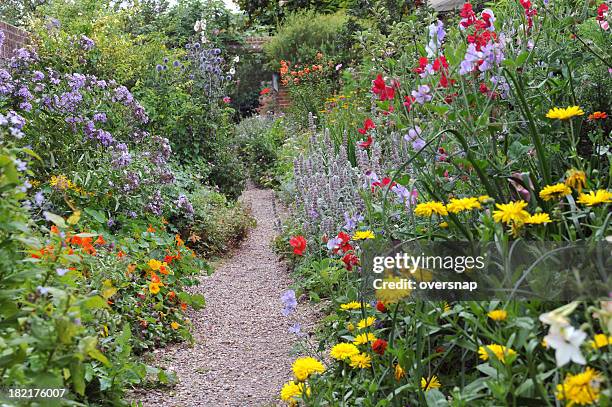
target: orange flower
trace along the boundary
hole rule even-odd
[[[180,306],[183,311],[186,311],[187,308],[187,304],[185,302],[181,302]]]
[[[94,243],[94,244],[103,245],[106,243],[102,235],[99,235]]]
[[[169,272],[166,266],[167,264],[164,262],[162,266],[160,266],[159,270],[161,274],[168,275],[169,273]]]
[[[181,326],[176,322],[175,321],[171,323],[171,328],[175,330],[179,328]]]
[[[135,270],[136,268],[136,264],[131,264],[127,266],[127,270],[126,274],[128,275],[132,274]]]
[[[165,225],[169,224],[168,223],[168,221],[164,218],[166,217],[162,217],[162,223]]]
[[[597,120],[603,120],[607,118],[608,117],[606,112],[604,112],[596,111],[588,116],[588,119],[592,121]]]
[[[153,272],[151,272],[151,281],[154,283],[158,283],[158,285],[161,281],[158,275]]]
[[[155,227],[154,229],[150,223],[147,229],[147,232],[152,233],[156,232],[155,231]]]
[[[184,241],[181,238],[179,234],[176,234],[175,239],[177,247],[179,247],[184,245]]]
[[[159,293],[160,289],[160,285],[159,283],[151,282],[149,285],[149,290],[152,294],[156,294]]]
[[[57,226],[53,225],[52,227],[51,225],[50,232],[53,234],[57,234],[55,235],[59,234],[59,230],[58,230]]]
[[[170,300],[174,300],[176,299],[176,295],[174,291],[170,291],[167,296]]]
[[[117,253],[117,257],[120,258],[126,257],[125,256],[126,254],[121,250],[120,249]]]

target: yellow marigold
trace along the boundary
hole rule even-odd
[[[366,344],[369,342],[373,342],[377,339],[375,335],[372,333],[362,333],[357,335],[353,341],[353,344],[357,345],[361,345]]]
[[[496,204],[496,208],[499,209],[493,212],[493,218],[496,222],[500,222],[508,224],[513,223],[519,224],[523,224],[530,216],[528,212],[524,210],[527,205],[527,202],[520,200],[521,201],[512,202],[505,204]]]
[[[415,215],[423,217],[429,217],[433,215],[431,214],[436,214],[442,216],[448,215],[447,209],[442,202],[432,201],[421,203],[415,207],[414,211]]]
[[[424,391],[428,391],[432,389],[436,389],[441,387],[441,383],[436,375],[431,376],[433,377],[428,378],[422,377],[421,380],[421,387]]]
[[[446,207],[449,212],[454,213],[458,213],[464,211],[468,211],[482,208],[478,198],[472,197],[467,197],[465,198],[452,198]]]
[[[296,400],[294,399],[301,396],[303,392],[304,388],[304,383],[295,383],[294,381],[290,381],[285,383],[281,390],[280,394],[281,400],[282,400],[291,404],[295,404]]]
[[[331,348],[330,355],[331,357],[337,360],[343,360],[359,353],[359,349],[353,344],[349,343],[338,343]]]
[[[180,323],[179,325],[176,321],[174,321],[170,324],[171,326],[171,328],[175,330],[179,328],[180,327]]]
[[[325,370],[325,368],[321,362],[314,358],[310,357],[303,357],[295,360],[292,366],[293,371],[295,378],[299,381],[304,381],[310,377],[314,373],[323,373]]]
[[[150,259],[148,263],[147,263],[150,268],[154,271],[158,271],[161,267],[162,266],[162,262],[155,259]]]
[[[565,185],[574,189],[578,191],[579,193],[583,191],[581,190],[586,187],[587,180],[586,178],[586,174],[582,171],[577,170],[573,168],[567,171],[566,176]]]
[[[395,366],[394,373],[395,380],[400,381],[404,376],[405,378],[405,370],[401,367],[399,363]]]
[[[516,355],[516,353],[514,350],[501,345],[491,344],[492,345],[481,346],[478,351],[480,359],[487,361],[489,358],[489,354],[487,350],[493,353],[499,361],[506,363],[506,357],[510,357]]]
[[[372,316],[370,316],[365,319],[361,319],[357,325],[358,330],[359,329],[363,329],[372,325],[373,325],[376,320],[376,318]]]
[[[354,368],[367,368],[371,367],[371,358],[368,354],[364,353],[358,353],[360,354],[352,355],[350,358],[350,366]]]
[[[366,230],[368,231],[357,231],[352,238],[353,240],[357,240],[374,239],[375,237],[374,233],[370,230]]]
[[[551,223],[552,221],[547,213],[537,213],[529,216],[525,221],[526,224],[542,224]]]
[[[554,185],[545,186],[540,192],[539,195],[544,201],[548,201],[554,199],[559,199],[567,195],[571,195],[571,189],[563,183],[558,183]]]
[[[506,320],[508,315],[507,311],[503,310],[492,310],[487,314],[489,318],[490,318],[495,321],[501,321]]]
[[[340,308],[343,310],[356,310],[361,309],[361,303],[356,301],[350,301],[352,302],[345,303],[340,305]],[[368,308],[369,306],[369,304],[365,303],[365,307]]]
[[[599,190],[595,191],[591,191],[587,194],[583,193],[579,195],[577,202],[589,206],[593,206],[605,203],[612,203],[612,192],[605,190]]]
[[[587,366],[584,372],[574,375],[568,373],[562,384],[557,384],[557,389],[556,396],[558,400],[568,400],[567,406],[582,405],[590,405],[598,402],[599,398],[601,383],[604,379],[599,372]]]
[[[152,283],[149,284],[149,290],[152,294],[156,294],[159,293],[160,289],[160,285],[161,284],[152,282]]]
[[[612,336],[607,336],[604,334],[596,334],[593,339],[594,340],[590,341],[591,346],[595,349],[599,349],[605,347],[609,345],[612,345]]]
[[[489,195],[482,195],[478,197],[478,201],[481,203],[483,203],[492,199]]]
[[[584,115],[584,111],[578,106],[570,106],[566,108],[561,108],[555,107],[549,110],[545,117],[550,119],[567,120],[573,117],[578,116]]]

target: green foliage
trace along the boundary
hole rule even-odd
[[[314,11],[310,10],[291,14],[264,48],[270,60],[270,67],[278,71],[280,60],[289,61],[293,64],[304,64],[312,62],[314,56],[321,51],[328,59],[340,62],[347,57],[350,45],[341,34],[348,18],[343,11],[328,15],[319,14]]]
[[[247,13],[252,23],[267,26],[277,26],[284,22],[285,17],[289,14],[306,10],[312,10],[318,13],[326,13],[324,14],[334,13],[342,9],[349,7],[355,1],[349,0],[304,0],[281,2],[266,0],[249,1],[247,0],[239,0],[235,2],[241,7],[239,8]]]

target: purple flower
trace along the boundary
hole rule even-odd
[[[0,50],[2,47],[5,39],[5,35],[3,31],[3,30],[0,30]]]
[[[419,151],[423,149],[425,147],[426,143],[426,141],[420,138],[418,138],[412,142],[412,147],[415,151]]]
[[[74,74],[67,74],[66,77],[69,87],[74,91],[76,91],[82,88],[86,85],[86,81],[87,79],[85,75],[77,73],[72,73]]]
[[[10,110],[7,115],[7,118],[10,124],[14,127],[20,130],[23,128],[26,122],[25,118],[24,118],[15,112],[16,111]]]
[[[98,113],[94,114],[93,119],[94,122],[100,122],[105,123],[107,122],[107,118],[106,114],[102,112],[103,113]]]
[[[344,212],[344,216],[345,224],[343,228],[348,231],[352,231],[355,230],[359,223],[364,220],[364,218],[361,214],[357,213],[351,216],[346,212]]]
[[[95,42],[91,39],[85,35],[81,35],[79,42],[80,45],[83,50],[88,51],[94,48],[95,46]]]
[[[140,184],[140,177],[138,173],[132,172],[131,171],[126,174],[125,179],[125,183],[121,189],[125,192],[131,192],[139,188]]]
[[[37,290],[40,295],[44,295],[48,294],[49,291],[48,288],[41,286],[37,286]]]
[[[44,79],[45,77],[44,73],[40,71],[36,70],[38,71],[34,71],[32,78],[33,83],[34,82],[38,82]]]
[[[16,92],[15,96],[21,97],[22,98],[26,100],[31,100],[33,97],[31,93],[27,87],[25,86],[23,86]]]
[[[443,41],[446,35],[443,22],[438,19],[436,24],[432,23],[429,27],[429,42],[426,48],[428,58],[434,58],[438,55],[440,50],[441,50]]]
[[[110,132],[107,131],[102,129],[98,129],[97,131],[96,129],[96,138],[100,143],[103,147],[108,147],[114,144],[115,140]]]
[[[299,335],[301,332],[301,326],[299,323],[295,323],[289,328],[289,332],[294,334]]]
[[[419,137],[422,133],[422,131],[420,127],[419,126],[415,126],[415,127],[409,130],[408,132],[409,133],[405,135],[404,138],[407,141],[413,141]]]
[[[289,315],[295,311],[297,306],[297,301],[296,296],[294,290],[287,290],[282,294],[281,298],[284,307],[281,313],[285,316]]]
[[[45,200],[44,194],[42,191],[38,191],[35,195],[34,200],[35,204],[40,207],[42,206]]]
[[[163,206],[164,204],[163,199],[159,190],[156,190],[153,195],[149,198],[149,201],[145,207],[145,209],[155,215],[160,216],[162,213]]]
[[[15,159],[14,161],[16,168],[19,172],[22,172],[26,170],[27,168],[27,163],[18,159]]]
[[[128,146],[124,143],[120,143],[114,147],[113,159],[111,163],[113,168],[117,169],[128,166],[132,162],[132,157],[128,150]]]
[[[29,112],[32,110],[32,105],[28,102],[21,102],[18,107],[24,111]]]
[[[112,228],[116,223],[114,219],[113,218],[109,218],[107,222],[107,226],[108,228]]]
[[[131,93],[125,86],[122,85],[115,88],[114,93],[113,101],[120,102],[124,102],[122,103],[126,106],[130,105],[133,101],[133,96]]]
[[[67,269],[62,268],[58,268],[57,267],[56,272],[59,276],[63,276],[70,271]]]
[[[419,85],[418,89],[416,91],[412,91],[412,95],[415,99],[416,103],[423,104],[432,100],[432,96],[429,93],[431,88],[427,85]]]
[[[464,75],[473,71],[477,63],[482,57],[482,53],[476,50],[475,44],[469,44],[467,49],[463,60],[460,65],[460,69],[459,74]]]
[[[331,250],[338,249],[342,243],[342,239],[337,237],[336,237],[328,240],[327,245],[328,250]]]
[[[188,198],[183,194],[180,194],[176,202],[176,206],[180,209],[184,211],[188,216],[192,216],[194,212],[194,209]]]

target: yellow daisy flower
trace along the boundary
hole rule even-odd
[[[585,371],[575,375],[568,373],[563,383],[557,385],[556,399],[561,400],[568,400],[568,406],[581,405],[590,405],[598,402],[601,389],[600,385],[604,380],[601,374],[597,371],[587,366]]]
[[[312,374],[317,373],[323,373],[325,370],[325,368],[321,362],[314,358],[310,357],[303,357],[295,360],[292,366],[293,372],[297,380],[302,382],[309,378]]]
[[[503,310],[492,310],[487,314],[489,318],[490,318],[495,321],[502,321],[507,319],[507,315],[508,315],[507,311]]]
[[[374,239],[375,237],[374,233],[370,230],[366,230],[368,231],[357,231],[352,238],[353,240],[357,240]]]
[[[435,214],[442,216],[448,215],[447,209],[442,202],[432,201],[421,203],[415,207],[414,211],[415,215],[423,217],[429,217]]]
[[[529,218],[530,214],[523,209],[528,206],[527,202],[520,200],[521,201],[506,203],[508,204],[496,204],[496,208],[499,209],[493,212],[493,219],[497,222],[501,222],[507,224],[513,223],[518,224],[522,224]]]
[[[357,335],[353,341],[353,344],[357,345],[361,345],[366,344],[369,342],[373,342],[377,339],[375,335],[372,333],[362,333]]]
[[[330,356],[337,360],[343,360],[359,353],[359,349],[353,344],[349,343],[339,343],[334,345],[330,351]]]
[[[466,198],[459,198],[461,199],[452,198],[449,203],[446,207],[448,211],[452,213],[458,213],[464,211],[468,211],[482,208],[478,198],[472,197],[468,197]]]
[[[350,366],[354,368],[360,368],[362,369],[371,367],[371,358],[368,354],[364,353],[360,353],[350,357]]]
[[[356,310],[361,309],[361,303],[356,301],[352,301],[348,303],[341,304],[340,307],[343,310]],[[370,306],[366,302],[365,306],[366,308]]]
[[[525,221],[526,224],[542,224],[551,223],[552,221],[547,213],[537,213],[529,216]]]
[[[376,318],[372,316],[370,316],[365,319],[361,319],[357,325],[358,330],[359,329],[363,329],[372,325],[373,325],[376,320]]]
[[[290,381],[285,384],[281,390],[280,394],[281,400],[291,403],[291,402],[296,403],[295,397],[299,397],[302,395],[304,388],[304,383],[295,383],[294,381]]]
[[[577,202],[584,205],[589,206],[593,206],[605,203],[612,203],[612,192],[605,190],[600,190],[595,191],[591,191],[587,194],[581,193],[578,198]]]
[[[506,357],[514,356],[516,353],[514,350],[501,345],[491,344],[492,345],[481,346],[478,351],[479,355],[479,358],[485,361],[489,359],[489,351],[493,353],[497,359],[504,363],[506,362]]]
[[[582,189],[586,187],[587,180],[586,178],[586,174],[582,171],[577,170],[572,168],[566,174],[565,185],[572,188],[576,190],[580,193]]]
[[[421,380],[421,387],[424,391],[428,391],[432,389],[436,389],[441,387],[441,383],[436,375],[431,376],[433,377],[428,378],[422,377]]]
[[[607,336],[604,334],[596,334],[593,339],[594,340],[590,341],[591,346],[595,349],[599,349],[605,347],[609,345],[612,345],[612,336]]]
[[[567,195],[571,195],[571,189],[563,183],[556,183],[558,184],[546,186],[540,191],[539,196],[545,201],[547,201],[555,199],[559,199]]]
[[[152,282],[152,283],[149,284],[149,290],[152,294],[156,294],[159,293],[160,289],[160,285],[161,284]]]
[[[567,120],[572,118],[576,116],[580,116],[584,115],[584,111],[578,106],[570,106],[566,108],[561,108],[555,107],[549,110],[545,117],[550,119]]]

